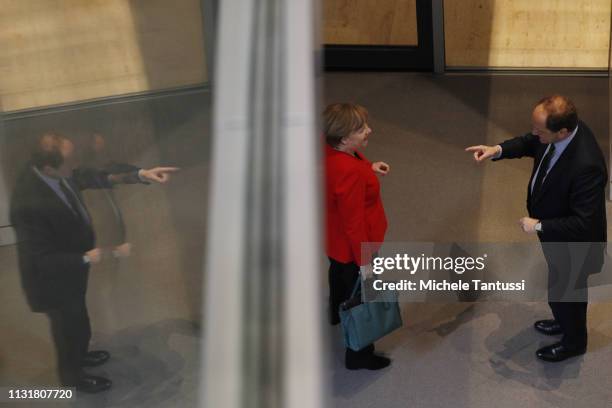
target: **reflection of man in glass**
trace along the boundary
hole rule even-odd
[[[526,156],[534,158],[532,174],[528,185],[527,206],[529,216],[520,219],[520,225],[525,233],[537,233],[542,245],[549,269],[549,303],[554,319],[536,321],[535,329],[547,335],[563,334],[561,341],[539,349],[535,355],[542,360],[555,362],[586,353],[587,343],[587,302],[586,283],[588,275],[599,272],[603,265],[607,228],[606,222],[605,193],[608,178],[604,156],[593,134],[584,122],[579,120],[574,104],[566,97],[556,95],[542,99],[536,105],[532,114],[532,131],[524,136],[514,138],[495,146],[472,146],[465,150],[473,152],[475,160],[518,158]],[[569,290],[562,293],[557,292],[558,288]]]
[[[100,133],[93,133],[89,144],[84,152],[82,162],[87,163],[88,167],[103,171],[109,174],[120,174],[137,172],[139,168],[130,164],[120,163],[112,159],[107,148],[106,138]],[[126,232],[122,212],[116,201],[113,190],[100,187],[99,191],[103,197],[103,199],[111,209],[115,219],[115,224],[118,234],[115,234],[112,244],[117,246],[119,250],[130,250],[130,244],[126,242]]]
[[[47,133],[40,138],[33,152],[31,161],[18,179],[12,196],[11,215],[18,237],[19,262],[23,287],[32,311],[45,312],[50,319],[52,334],[57,353],[59,377],[64,386],[73,386],[83,392],[98,392],[110,388],[111,382],[106,378],[88,375],[83,370],[83,366],[95,366],[103,363],[111,356],[105,351],[88,351],[91,330],[85,299],[90,265],[100,262],[104,251],[95,247],[95,237],[89,215],[79,191],[88,188],[111,188],[113,184],[129,184],[152,181],[165,184],[176,168],[137,169],[129,173],[115,174],[93,169],[77,168],[73,142],[55,133]],[[123,247],[114,252],[119,255],[128,248]]]

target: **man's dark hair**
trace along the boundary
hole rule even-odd
[[[541,106],[547,114],[546,125],[547,129],[553,132],[557,132],[564,128],[571,132],[578,126],[578,116],[576,108],[573,102],[567,97],[560,95],[553,95],[544,98],[539,101],[536,106],[537,107]]]
[[[46,165],[56,169],[63,163],[64,159],[61,150],[61,146],[65,138],[57,133],[49,132],[42,135],[39,139],[32,153],[31,159],[32,163],[37,169],[42,170]]]

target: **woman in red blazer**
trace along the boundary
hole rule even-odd
[[[362,254],[361,247],[362,242],[383,242],[387,226],[387,222],[380,194],[380,185],[376,174],[384,175],[388,173],[390,167],[384,162],[370,163],[359,150],[367,146],[368,139],[372,131],[367,123],[368,115],[367,110],[361,106],[347,103],[330,104],[325,110],[323,116],[324,135],[326,140],[325,153],[326,219],[326,251],[330,261],[329,275],[331,324],[339,324],[338,310],[341,303],[348,299],[359,276],[360,266],[369,263],[371,255]],[[390,364],[390,359],[375,354],[373,344],[357,352],[346,348],[345,363],[347,369],[382,369]]]

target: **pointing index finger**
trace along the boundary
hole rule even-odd
[[[171,172],[176,172],[180,170],[180,168],[176,167],[159,167],[155,170],[168,173]]]

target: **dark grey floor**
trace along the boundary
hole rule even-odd
[[[530,130],[530,114],[535,102],[547,94],[560,93],[570,96],[577,104],[580,115],[595,132],[606,155],[609,151],[608,78],[453,75],[438,77],[426,74],[382,73],[329,73],[324,76],[325,103],[344,101],[360,103],[369,109],[373,133],[365,153],[370,160],[382,160],[391,164],[391,173],[382,180],[383,199],[390,224],[386,241],[398,241],[536,243],[535,237],[522,234],[516,220],[525,215],[525,193],[531,167],[529,160],[516,160],[476,165],[464,150],[468,145],[493,144]],[[337,327],[327,342],[333,345],[330,355],[330,405],[336,408],[397,407],[428,408],[445,407],[585,407],[600,408],[612,406],[612,344],[612,304],[592,304],[589,310],[589,350],[586,356],[557,364],[543,363],[534,358],[535,349],[555,340],[536,333],[531,327],[533,320],[550,317],[546,303],[517,303],[433,304],[403,304],[404,328],[381,341],[377,346],[394,360],[392,366],[380,372],[348,371],[342,367],[341,336]]]
[[[335,333],[334,350],[330,358],[333,362],[331,406],[356,408],[377,407],[393,408],[406,407],[440,408],[455,407],[575,407],[604,408],[612,405],[612,392],[610,387],[612,350],[612,325],[610,321],[610,305],[591,306],[589,328],[589,352],[584,356],[556,364],[539,362],[534,355],[536,349],[555,340],[535,332],[531,327],[533,320],[549,317],[546,304],[479,303],[481,304],[411,305],[404,308],[405,327],[379,342],[376,346],[393,360],[392,366],[379,372],[349,371],[343,368],[340,333]]]

